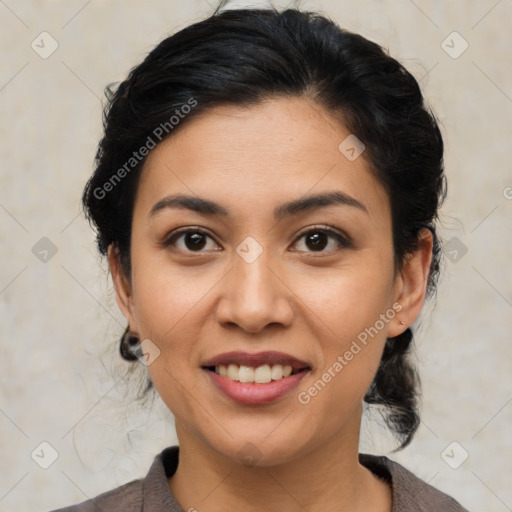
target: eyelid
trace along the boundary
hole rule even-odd
[[[216,241],[214,236],[210,232],[204,228],[199,226],[187,226],[173,231],[165,236],[161,241],[160,245],[164,247],[172,246],[176,239],[180,236],[189,232],[198,233],[207,236],[214,241],[218,245],[219,245]],[[195,251],[188,251],[189,253],[193,253]],[[201,251],[197,253],[197,254],[201,254]]]
[[[320,225],[316,225],[310,226],[302,231],[298,234],[294,244],[301,238],[306,235],[312,232],[322,232],[334,237],[346,248],[350,248],[353,247],[353,242],[351,237],[344,231],[334,226],[327,224],[322,224]],[[316,254],[329,254],[329,251],[321,251]],[[307,251],[314,255],[316,251]]]

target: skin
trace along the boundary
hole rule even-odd
[[[375,375],[387,337],[396,336],[415,321],[423,305],[432,251],[432,237],[428,229],[419,233],[419,247],[398,270],[394,267],[389,197],[362,155],[351,162],[337,148],[350,132],[311,99],[273,98],[249,108],[218,106],[189,121],[154,149],[146,159],[135,201],[131,245],[132,276],[124,275],[113,247],[108,254],[119,306],[135,334],[154,343],[161,352],[148,367],[155,388],[175,417],[181,460],[168,485],[183,509],[213,512],[226,510],[391,512],[391,489],[357,461],[363,397]],[[223,396],[211,383],[201,364],[208,358],[234,350],[253,352],[272,350],[288,353],[309,363],[311,370],[295,390],[275,403],[253,406],[241,405]],[[298,403],[297,393],[308,389],[350,346],[353,340],[397,302],[402,310],[307,404]],[[366,210],[347,205],[330,205],[275,221],[271,211],[285,202],[307,195],[338,190],[362,202]],[[175,208],[164,208],[151,216],[151,208],[165,196],[178,193],[199,196],[219,203],[231,213],[226,218]],[[330,235],[318,250],[303,235],[309,228],[327,229],[349,235],[352,244],[346,247]],[[186,226],[208,232],[198,252],[182,235],[169,247],[162,243],[170,233]],[[263,253],[250,264],[235,251],[248,235],[258,241]],[[246,466],[240,458],[250,444],[257,449],[253,466]]]

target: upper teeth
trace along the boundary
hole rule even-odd
[[[247,382],[266,383],[286,377],[290,376],[292,372],[292,367],[288,365],[275,364],[271,366],[267,364],[262,365],[255,368],[249,366],[233,364],[229,364],[228,366],[224,365],[215,366],[215,372],[234,381]]]

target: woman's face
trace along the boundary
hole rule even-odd
[[[401,319],[414,321],[403,301],[404,277],[394,269],[390,204],[385,190],[369,170],[357,140],[345,139],[351,134],[315,103],[301,98],[271,99],[251,108],[217,107],[189,122],[151,151],[143,168],[134,209],[131,250],[131,287],[119,277],[117,265],[112,265],[120,303],[133,331],[139,334],[148,357],[148,369],[155,388],[176,418],[177,429],[206,447],[238,460],[250,458],[262,466],[289,461],[341,437],[358,440],[361,401],[377,370],[386,338],[402,333]],[[173,200],[179,195],[191,199]]]

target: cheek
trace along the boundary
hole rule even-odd
[[[365,250],[354,254],[346,263],[338,269],[330,269],[322,273],[303,275],[298,280],[294,290],[317,317],[317,322],[323,323],[333,339],[329,345],[338,350],[343,349],[346,343],[356,338],[360,333],[373,326],[379,320],[380,316],[391,308],[393,295],[393,276],[392,255],[379,254],[375,251]],[[386,332],[387,322],[383,327],[379,321],[379,330]],[[393,309],[388,316],[394,315]]]
[[[331,422],[333,427],[340,424],[340,418],[346,417],[361,400],[371,383],[377,370],[386,340],[388,326],[397,314],[392,306],[393,274],[391,257],[385,258],[381,255],[372,257],[368,254],[360,254],[359,263],[346,267],[331,275],[327,287],[321,279],[315,286],[313,282],[303,281],[304,286],[301,293],[308,307],[314,314],[310,318],[316,318],[316,322],[326,334],[322,337],[320,365],[315,371],[310,382],[300,388],[297,399],[300,404],[310,409],[312,416],[322,417],[326,419],[325,429]],[[322,414],[326,410],[332,411],[329,415]]]
[[[372,309],[367,309],[368,302],[364,302],[365,306],[358,308],[349,307],[333,310],[330,320],[331,328],[337,336],[330,336],[328,340],[324,339],[322,350],[320,367],[316,368],[310,379],[297,389],[296,398],[299,410],[309,418],[303,426],[305,436],[313,438],[319,431],[325,436],[331,435],[343,428],[359,406],[375,376],[386,340],[386,329],[381,327],[379,316],[382,311],[382,303],[376,303]]]
[[[134,261],[133,268],[137,269],[132,276],[133,286],[134,308],[137,324],[142,335],[159,340],[172,342],[177,336],[185,337],[194,324],[190,322],[189,317],[211,290],[216,281],[216,276],[206,272],[202,272],[196,268],[165,265],[162,261],[158,262],[152,261],[151,254],[145,259],[142,254],[138,259]],[[201,324],[196,322],[195,326],[199,328]]]
[[[134,304],[134,313],[141,339],[150,339],[158,348],[159,354],[147,368],[155,388],[158,393],[174,415],[188,422],[198,414],[190,397],[195,395],[195,380],[200,371],[197,365],[199,348],[195,342],[205,338],[204,333],[205,309],[209,295],[220,277],[215,273],[199,272],[197,268],[155,265],[151,260],[151,255],[145,258],[140,254],[133,259],[133,270],[132,277]]]

